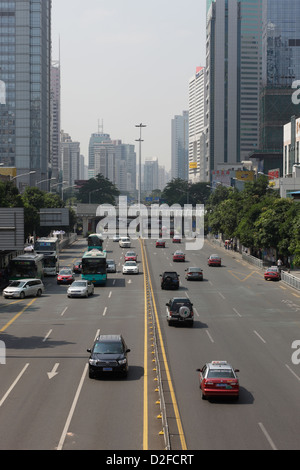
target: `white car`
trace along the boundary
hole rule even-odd
[[[87,297],[94,294],[94,286],[92,282],[91,281],[83,280],[75,280],[70,286],[67,291],[68,298],[69,297]]]
[[[120,247],[125,248],[130,248],[131,246],[131,242],[129,237],[120,237],[119,244]]]
[[[122,270],[123,274],[139,274],[139,268],[136,262],[134,261],[126,261],[123,266]]]
[[[22,299],[29,296],[41,296],[45,291],[44,285],[40,279],[27,279],[23,280],[13,280],[3,291],[3,295],[5,299],[9,297],[14,298],[18,298]]]

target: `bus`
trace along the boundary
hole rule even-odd
[[[40,254],[24,254],[16,257],[10,260],[8,268],[9,281],[15,280],[26,279],[43,279],[43,262],[44,256]]]
[[[93,233],[95,234],[90,234],[88,237],[88,251],[92,250],[93,249],[98,249],[96,250],[102,251],[103,249],[103,238],[101,234]]]
[[[59,239],[56,237],[43,237],[45,238],[40,238],[35,242],[34,249],[37,254],[44,254],[44,265],[43,267],[44,271],[44,275],[51,276],[55,276],[59,270]]]
[[[106,252],[100,251],[96,249],[92,249],[92,250],[85,252],[82,258],[82,276],[81,274],[82,279],[88,280],[92,282],[96,285],[105,285],[107,280],[107,272],[106,259],[107,255]]]

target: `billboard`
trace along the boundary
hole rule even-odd
[[[43,227],[52,227],[54,230],[58,227],[64,227],[69,226],[69,209],[67,208],[46,208],[40,210],[40,226]]]
[[[17,176],[17,171],[16,167],[4,167],[0,166],[0,175],[5,176],[11,176],[9,177],[13,178]]]
[[[0,251],[19,251],[24,249],[24,208],[0,208]]]
[[[254,171],[250,170],[237,170],[236,173],[236,179],[244,181],[254,181]]]

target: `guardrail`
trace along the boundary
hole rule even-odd
[[[300,290],[300,278],[297,277],[292,275],[293,274],[288,273],[285,271],[281,271],[281,280],[285,283],[294,288],[298,290]]]
[[[243,254],[242,252],[242,259],[243,259],[249,263],[254,265],[261,269],[265,268],[264,267],[263,261],[260,259],[248,254],[244,252]]]

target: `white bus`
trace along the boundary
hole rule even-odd
[[[43,266],[44,276],[55,276],[59,270],[59,239],[56,237],[43,237],[45,238],[40,238],[35,242],[34,249],[37,254],[43,254],[44,256]]]

